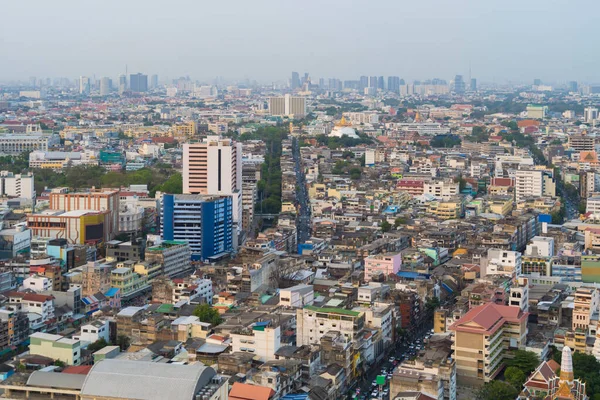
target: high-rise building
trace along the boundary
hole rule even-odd
[[[226,138],[221,139],[217,136],[208,136],[202,143],[184,143],[183,162],[183,193],[188,194],[223,195],[231,196],[233,204],[233,222],[236,234],[241,231],[242,219],[242,145]],[[237,237],[234,237],[234,246],[237,246]]]
[[[570,81],[568,84],[568,88],[569,92],[578,92],[578,82],[576,81]]]
[[[127,89],[127,79],[126,75],[120,75],[119,78],[119,84],[118,91],[119,89],[119,94],[123,94]]]
[[[158,75],[154,74],[151,77],[150,87],[153,89],[157,88],[158,86]]]
[[[365,76],[361,76],[359,82],[359,89],[361,90],[367,87],[369,87],[369,77]]]
[[[477,91],[477,82],[476,78],[472,78],[470,81],[470,90],[474,92]]]
[[[584,121],[587,123],[593,123],[594,121],[598,119],[598,108],[590,107],[586,107],[584,110]]]
[[[146,92],[148,89],[148,76],[140,73],[136,73],[138,74],[130,74],[130,90],[133,92]]]
[[[291,82],[290,86],[292,90],[299,88],[300,88],[301,85],[299,73],[297,72],[292,72],[292,75]]]
[[[473,308],[449,328],[455,332],[452,347],[455,355],[457,375],[466,379],[483,382],[489,382],[495,378],[505,365],[505,360],[510,358],[510,349],[518,349],[525,345],[527,334],[527,312],[523,312],[519,307],[500,305],[491,302]]]
[[[520,169],[516,171],[515,178],[515,187],[516,201],[518,202],[528,197],[535,198],[546,196],[552,197],[555,196],[556,190],[556,184],[553,178],[551,170]]]
[[[454,92],[459,94],[464,93],[466,89],[466,85],[463,79],[463,75],[456,75],[454,81]]]
[[[112,83],[111,79],[107,77],[102,77],[100,83],[100,95],[102,96],[106,96],[110,94]]]
[[[325,80],[324,78],[320,78],[319,81],[319,87],[320,89],[324,89],[325,85]]]
[[[368,82],[368,87],[373,88],[377,88],[378,81],[378,77],[376,76],[370,76]]]
[[[390,76],[389,75],[388,80],[387,90],[391,92],[398,93],[400,88],[400,78],[396,76]]]
[[[542,80],[538,78],[537,78],[533,80],[533,85],[536,86],[540,86],[542,84]]]
[[[212,257],[231,252],[233,248],[232,196],[195,195],[189,194],[175,195],[166,193],[162,198],[161,235],[164,240],[180,241],[189,243],[192,260],[207,260]]]
[[[89,94],[91,89],[91,81],[89,77],[81,76],[80,75],[79,86],[79,93],[82,94]]]
[[[377,88],[382,90],[385,89],[384,77],[383,76],[379,76],[377,86]]]
[[[306,107],[306,97],[291,96],[290,94],[286,94],[285,96],[281,97],[273,97],[269,98],[269,111],[271,115],[282,116],[288,116],[301,117],[305,116],[307,112]]]

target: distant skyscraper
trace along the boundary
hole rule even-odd
[[[307,83],[309,83],[309,74],[306,72],[305,71],[303,79],[301,83],[303,85]]]
[[[119,88],[119,94],[123,94],[127,89],[127,77],[124,75],[120,75],[119,78],[119,85],[118,90]]]
[[[384,77],[382,76],[381,75],[378,79],[377,89],[383,89],[381,90],[385,89]]]
[[[470,82],[470,90],[475,92],[476,90],[477,92],[477,82],[476,78],[472,78]]]
[[[101,96],[105,96],[109,95],[111,90],[112,84],[111,79],[107,77],[102,77],[100,83],[100,94]]]
[[[377,88],[377,84],[378,80],[377,76],[371,76],[370,78],[369,76],[368,87],[373,88]]]
[[[587,123],[594,123],[594,121],[598,119],[599,112],[597,108],[592,107],[588,107],[584,109],[584,121]]]
[[[568,88],[569,92],[577,92],[578,90],[578,82],[576,81],[570,81],[568,85]]]
[[[299,88],[301,86],[300,77],[298,72],[292,72],[291,85],[290,85],[292,90]]]
[[[89,77],[81,76],[80,75],[79,86],[79,93],[82,94],[89,94],[91,89],[91,82]]]
[[[325,85],[325,80],[324,78],[320,78],[319,81],[319,87],[320,89],[324,89]]]
[[[400,84],[400,78],[396,76],[390,76],[389,75],[388,80],[387,90],[391,92],[397,93],[399,92]]]
[[[155,74],[151,76],[151,88],[155,89],[156,88],[158,87],[158,75]]]
[[[36,77],[30,77],[29,80],[29,85],[33,88],[35,88],[37,84],[37,80]]]
[[[140,73],[136,73],[138,74],[130,74],[130,90],[133,92],[147,92],[148,88],[148,76]]]
[[[399,85],[400,84],[401,85],[405,85],[406,84],[404,79],[400,79]]]
[[[466,89],[466,86],[462,75],[456,75],[454,81],[454,89],[455,93],[464,93]]]
[[[542,83],[541,79],[534,79],[533,81],[533,85],[536,86],[540,86]]]
[[[361,90],[369,86],[369,77],[365,76],[361,76],[360,78],[359,89],[361,89]]]

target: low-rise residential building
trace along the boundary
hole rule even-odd
[[[59,335],[55,335],[46,333],[37,332],[30,335],[30,343],[29,348],[30,354],[39,355],[63,362],[67,365],[79,365],[81,361],[81,344],[79,340],[69,339]]]

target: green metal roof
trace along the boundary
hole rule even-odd
[[[169,313],[173,311],[174,307],[174,305],[172,304],[162,304],[157,308],[156,312],[161,313]]]
[[[356,317],[360,316],[361,313],[356,311],[348,310],[339,308],[327,307],[326,307],[305,306],[304,308],[312,311],[324,313],[329,313],[345,315]]]

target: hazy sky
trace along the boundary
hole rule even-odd
[[[549,81],[600,81],[598,48],[600,0],[395,0],[344,1],[234,0],[169,0],[3,0],[0,9],[0,79],[90,75],[115,77],[129,67],[129,72],[140,72],[172,78],[184,75],[197,79],[209,79],[220,76],[230,79],[252,78],[264,82],[287,80],[292,71],[309,72],[311,77],[357,79],[359,75],[397,75],[411,80],[437,77],[451,80],[456,73],[468,76],[470,63],[473,76],[482,81],[529,81],[536,77]]]

